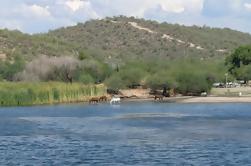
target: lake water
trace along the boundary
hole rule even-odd
[[[92,105],[68,105],[7,108],[0,108],[0,165],[74,165],[143,165],[204,165],[251,165],[251,104],[190,104],[158,103],[145,102],[141,103],[124,103],[112,106],[108,104]]]

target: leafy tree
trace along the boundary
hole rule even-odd
[[[92,77],[93,79],[94,77],[95,82],[103,82],[106,78],[110,76],[112,71],[111,67],[106,64],[101,62],[97,60],[91,59],[87,59],[89,60],[84,60],[82,63],[82,67],[85,71],[85,72],[90,74]]]
[[[118,90],[126,87],[126,86],[123,81],[120,75],[119,74],[115,74],[113,75],[106,80],[105,82],[109,89],[110,88],[116,90]]]
[[[235,70],[235,74],[237,79],[242,80],[244,80],[246,82],[249,80],[251,80],[251,65],[241,65],[240,67]]]
[[[243,80],[246,82],[251,79],[250,74],[251,53],[251,46],[242,46],[238,48],[231,54],[231,55],[226,58],[225,63],[228,67],[229,72],[236,78],[239,79]]]
[[[152,89],[161,89],[165,87],[168,88],[175,88],[177,87],[177,83],[173,77],[168,71],[160,71],[162,72],[158,72],[152,75],[149,75],[146,81],[146,85]]]
[[[131,87],[133,85],[140,84],[142,80],[145,76],[146,75],[144,71],[140,68],[135,67],[133,68],[125,68],[121,69],[119,73],[121,77],[122,80],[127,87]]]
[[[79,81],[84,84],[93,84],[95,82],[92,76],[91,75],[86,73],[87,74],[83,74],[80,76],[78,81]]]
[[[3,77],[1,78],[9,81],[13,81],[15,74],[23,70],[25,65],[25,61],[19,56],[16,56],[13,61],[13,62],[6,61],[4,62],[0,62],[0,76]]]
[[[231,55],[226,58],[226,66],[227,64],[229,68],[229,72],[235,74],[236,74],[235,71],[236,69],[241,67],[241,65],[249,65],[251,62],[251,46],[242,46],[238,48],[237,48]]]
[[[200,73],[194,73],[189,71],[185,71],[181,73],[180,73],[178,77],[177,78],[178,86],[178,90],[181,94],[185,94],[186,95],[192,93],[190,94],[198,95],[202,92],[208,92],[211,88],[211,84],[207,79],[205,75]]]

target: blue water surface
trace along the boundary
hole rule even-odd
[[[133,102],[116,105],[103,104],[95,105],[88,105],[82,104],[28,107],[20,107],[0,108],[0,165],[74,165],[138,165],[207,165],[251,165],[251,104],[185,104],[145,102],[137,103]]]

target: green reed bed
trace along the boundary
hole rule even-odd
[[[36,83],[22,83],[4,82],[0,82],[0,106],[21,106],[30,105],[49,104],[62,103],[81,102],[88,101],[89,97],[105,95],[106,93],[106,87],[103,85],[85,85],[78,83],[74,83],[72,84],[56,82]]]

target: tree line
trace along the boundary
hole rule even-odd
[[[0,80],[30,82],[40,82],[57,81],[70,83],[77,82],[85,84],[105,83],[108,88],[116,89],[131,88],[138,85],[141,85],[146,88],[157,89],[167,88],[174,89],[179,93],[186,95],[187,94],[199,94],[202,92],[209,92],[214,82],[225,82],[225,73],[230,73],[230,80],[240,79],[247,81],[251,79],[251,46],[243,46],[238,48],[230,55],[225,58],[211,59],[186,58],[166,59],[156,58],[140,59],[138,58],[126,60],[126,62],[109,64],[101,60],[89,56],[82,52],[77,56],[69,56],[51,57],[43,55],[26,63],[20,56],[15,57],[13,61],[0,61]]]

